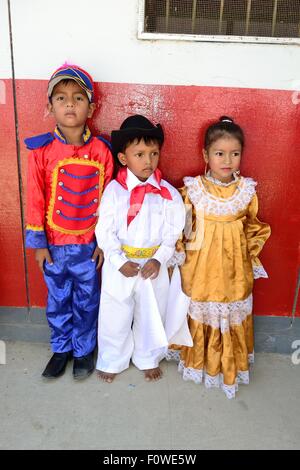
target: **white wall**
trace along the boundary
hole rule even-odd
[[[0,0],[0,78],[11,78],[11,62],[10,49],[9,26],[8,13],[7,2],[6,0]]]
[[[61,65],[65,60],[76,63],[87,69],[97,81],[154,84],[221,86],[294,90],[300,85],[300,47],[293,45],[275,45],[165,41],[146,41],[137,39],[138,10],[138,0],[11,0],[16,78],[47,79],[54,69]],[[0,68],[3,79],[10,70]],[[1,55],[5,46],[1,45]]]

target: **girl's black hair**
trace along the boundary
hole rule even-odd
[[[236,124],[232,118],[227,116],[220,116],[219,121],[209,126],[205,134],[204,143],[204,147],[207,151],[211,145],[220,138],[221,138],[227,135],[236,138],[240,143],[243,150],[244,144],[244,134],[240,126]]]

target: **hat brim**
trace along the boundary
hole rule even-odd
[[[111,134],[111,138],[112,152],[115,158],[118,158],[118,153],[122,152],[124,146],[127,142],[136,138],[148,137],[150,138],[159,140],[162,144],[164,140],[164,133],[162,128],[160,124],[157,124],[156,126],[150,129],[140,128],[130,128],[117,130],[113,130]]]
[[[64,80],[72,80],[76,82],[85,92],[89,100],[89,102],[92,102],[92,94],[83,84],[81,80],[75,77],[74,77],[67,74],[65,75],[60,75],[55,77],[49,81],[48,86],[47,94],[49,99],[52,95],[54,87],[61,81]]]

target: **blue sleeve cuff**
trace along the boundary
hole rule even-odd
[[[26,229],[26,242],[25,244],[26,248],[35,248],[33,249],[40,248],[48,248],[48,244],[46,236],[44,231],[38,231],[30,230]]]

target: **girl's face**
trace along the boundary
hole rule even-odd
[[[235,138],[228,135],[221,138],[213,142],[207,150],[203,149],[203,156],[211,171],[211,176],[225,183],[230,182],[233,178],[233,173],[239,169],[240,165],[242,150],[242,146],[238,139]]]

